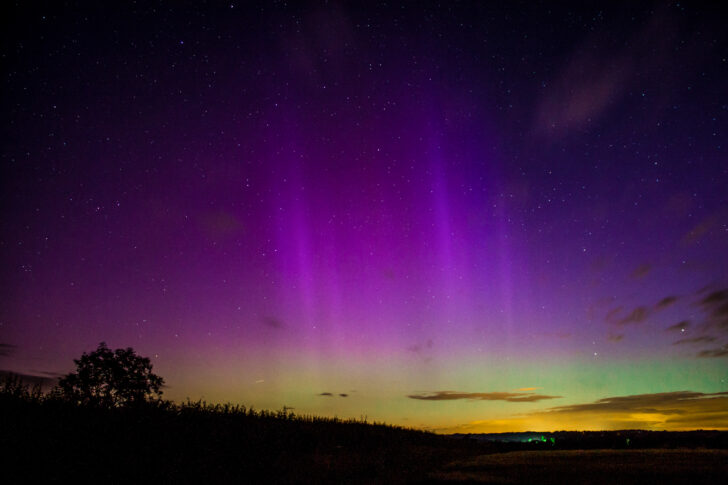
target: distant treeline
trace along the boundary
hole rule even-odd
[[[469,441],[487,442],[493,444],[498,451],[535,450],[558,449],[562,450],[589,449],[662,449],[685,448],[728,449],[728,431],[702,430],[676,432],[671,431],[625,430],[618,431],[562,431],[541,433],[523,433],[524,439],[519,441],[514,438],[518,433],[507,434],[508,440],[498,441],[498,434],[458,434],[452,436]]]

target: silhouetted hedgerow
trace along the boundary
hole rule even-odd
[[[151,402],[143,406],[110,408],[83,405],[65,400],[58,394],[43,394],[24,387],[19,381],[11,379],[0,385],[0,447],[7,451],[3,457],[19,473],[18,482],[65,483],[69,482],[136,483],[408,483],[426,480],[430,471],[454,458],[485,452],[489,446],[380,423],[369,423],[366,419],[348,420],[294,414],[291,410],[268,411],[227,404],[209,404],[201,401],[176,404],[166,401]]]

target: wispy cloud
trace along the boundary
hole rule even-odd
[[[727,300],[728,300],[728,289],[723,289],[712,292],[702,299],[700,303],[706,305],[720,304]]]
[[[649,264],[644,263],[640,265],[632,271],[631,276],[633,278],[637,279],[641,279],[648,275],[653,267]]]
[[[650,305],[644,305],[636,307],[628,314],[620,318],[619,315],[624,307],[621,306],[614,308],[606,314],[605,320],[610,323],[616,323],[620,325],[624,325],[644,322],[654,312],[663,310],[673,305],[679,300],[679,296],[668,295],[657,302],[654,306]]]
[[[0,378],[11,377],[16,377],[25,384],[33,386],[38,385],[42,387],[42,388],[51,387],[55,384],[60,375],[50,372],[40,372],[44,375],[39,375],[23,373],[19,373],[8,370],[0,369]]]
[[[698,222],[689,232],[684,235],[681,242],[685,246],[690,246],[697,243],[705,237],[713,228],[717,226],[724,215],[724,214],[720,212],[711,215]]]
[[[623,334],[614,334],[610,333],[607,338],[610,342],[618,342],[622,340],[623,340],[624,336]]]
[[[678,36],[667,34],[678,30],[671,28],[680,21],[668,7],[654,10],[649,19],[626,38],[622,48],[616,50],[604,40],[611,36],[597,28],[579,43],[568,60],[555,74],[539,99],[533,124],[534,134],[541,137],[559,138],[595,126],[603,116],[627,100],[627,93],[644,85],[646,77],[655,84],[652,110],[660,110],[667,101],[671,84],[682,77],[684,70],[674,69],[676,51],[680,51],[680,65],[695,65],[702,53],[683,45],[677,50]]]
[[[32,375],[37,375],[41,377],[45,377],[53,379],[58,379],[64,376],[65,374],[57,372],[40,370],[31,369],[29,370],[35,374]]]
[[[261,320],[263,324],[269,327],[276,329],[281,329],[285,328],[285,325],[283,321],[275,317],[269,316],[264,316]]]
[[[698,404],[714,404],[719,401],[723,403],[728,402],[728,392],[707,393],[688,391],[676,391],[672,392],[632,395],[609,397],[597,400],[591,403],[561,406],[551,408],[546,412],[557,413],[573,413],[597,411],[619,411],[642,412],[653,412],[660,409],[667,414],[682,414],[681,408],[691,408]],[[707,406],[711,409],[715,406]]]
[[[673,345],[691,344],[702,343],[708,343],[712,342],[716,340],[716,338],[712,336],[701,336],[697,337],[689,338],[684,338],[673,342]]]
[[[429,349],[433,348],[434,344],[433,340],[429,339],[423,344],[415,344],[408,347],[407,348],[408,351],[416,353],[419,353]]]
[[[697,356],[701,358],[707,358],[724,357],[728,356],[728,344],[727,344],[719,348],[710,349],[704,350],[698,353]]]
[[[593,402],[554,407],[530,413],[514,415],[505,418],[480,420],[445,429],[437,430],[443,432],[472,432],[525,431],[537,429],[542,431],[602,429],[610,430],[629,429],[677,430],[701,429],[719,429],[728,430],[728,392],[707,393],[688,391],[607,397]]]
[[[619,325],[623,325],[635,323],[642,323],[649,317],[649,311],[645,306],[641,306],[636,308],[630,313],[626,316],[618,321]]]
[[[666,328],[666,331],[671,332],[683,332],[690,327],[691,323],[687,320],[684,320],[677,323]]]
[[[678,300],[678,296],[668,296],[666,297],[661,299],[655,306],[656,310],[661,310],[667,308],[672,305]]]
[[[708,326],[722,330],[728,331],[728,288],[724,288],[710,293],[699,301],[698,304],[703,310],[707,317],[707,322]]]
[[[438,401],[465,400],[497,401],[518,402],[536,402],[544,400],[560,398],[563,396],[555,396],[536,394],[529,392],[518,393],[506,392],[494,392],[476,393],[448,391],[440,391],[431,393],[408,395],[408,398],[419,400]]]
[[[606,322],[612,322],[616,320],[618,314],[622,311],[623,307],[624,306],[619,306],[608,311],[608,312],[605,317]]]
[[[417,343],[407,347],[407,351],[414,354],[425,363],[430,363],[433,359],[433,355],[434,342],[431,338],[422,343]]]

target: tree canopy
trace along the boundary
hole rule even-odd
[[[58,388],[62,396],[79,404],[106,407],[123,407],[161,400],[163,379],[152,372],[152,366],[149,358],[139,356],[131,347],[112,350],[107,347],[105,342],[101,342],[95,351],[83,354],[80,359],[74,359],[76,371],[68,374],[59,381]]]

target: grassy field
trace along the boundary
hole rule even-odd
[[[521,451],[483,455],[473,458],[455,461],[445,466],[443,470],[433,474],[433,482],[450,483],[533,484],[617,484],[621,485],[636,484],[711,484],[728,483],[728,450],[684,449],[644,449],[640,450],[563,450]]]

